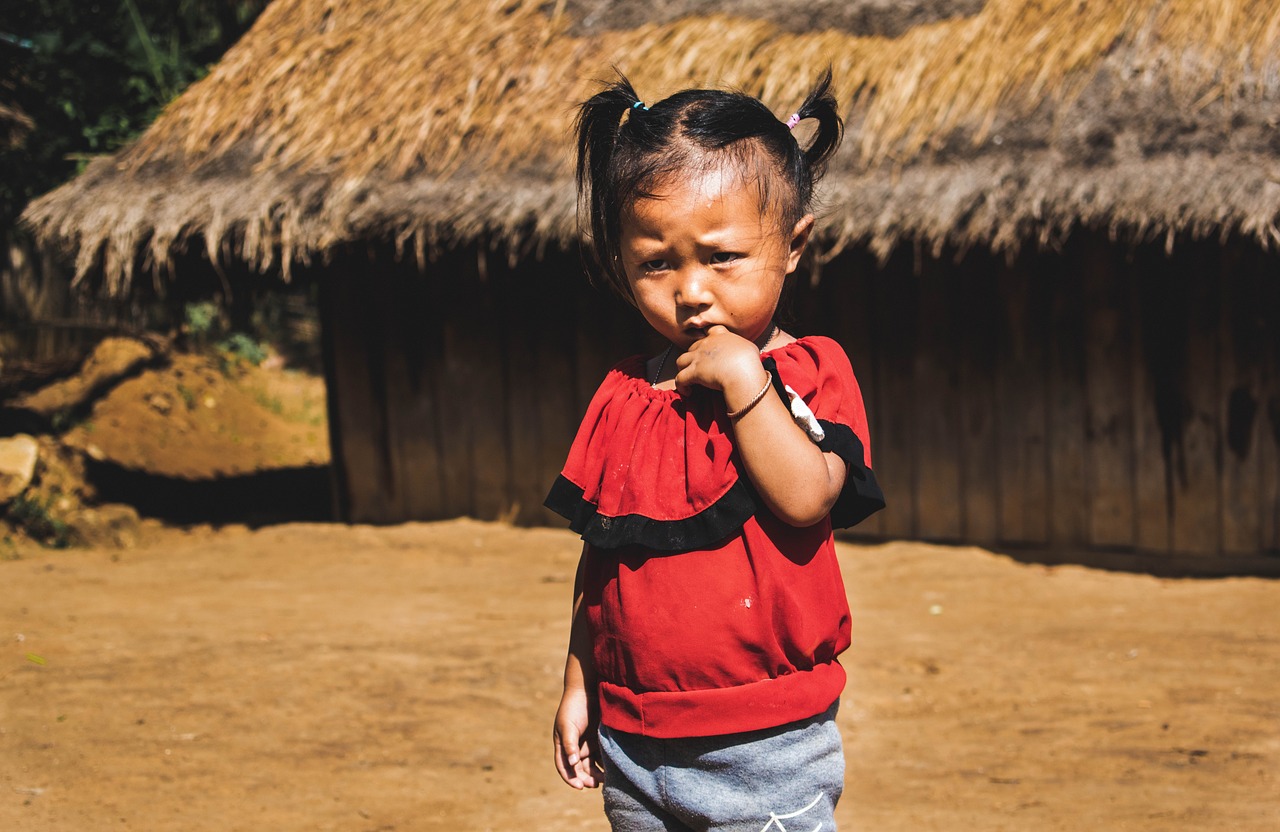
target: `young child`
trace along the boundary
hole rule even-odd
[[[595,395],[546,504],[566,517],[586,542],[578,570],[564,689],[554,726],[555,764],[563,780],[575,788],[604,786],[604,808],[614,830],[833,830],[833,811],[843,787],[844,759],[834,717],[846,676],[836,658],[850,644],[850,616],[832,539],[832,527],[849,527],[884,505],[872,472],[863,402],[849,362],[838,343],[823,337],[794,338],[773,321],[785,279],[796,269],[813,227],[812,188],[843,131],[827,73],[787,123],[744,93],[688,89],[646,108],[624,77],[581,105],[578,123],[578,181],[582,210],[590,216],[593,248],[607,279],[671,345],[649,361],[638,355],[614,366]],[[807,118],[818,126],[807,150],[790,129]]]

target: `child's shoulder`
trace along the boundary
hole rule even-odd
[[[811,335],[799,338],[767,353],[765,357],[765,367],[776,374],[781,382],[807,401],[812,401],[814,396],[839,400],[858,386],[849,358],[837,340],[825,336]]]
[[[828,336],[811,334],[798,337],[782,348],[794,347],[816,353],[827,354],[844,355],[845,351],[839,342]]]
[[[786,362],[808,367],[814,370],[821,368],[837,371],[851,370],[849,359],[843,347],[835,339],[820,335],[806,335],[768,352],[767,355]]]

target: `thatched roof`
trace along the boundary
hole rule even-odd
[[[565,0],[564,10],[569,21],[568,33],[576,35],[634,28],[647,24],[668,24],[685,17],[719,14],[731,14],[736,17],[770,22],[783,31],[801,33],[830,29],[863,36],[877,35],[895,38],[914,26],[950,18],[973,15],[982,8],[985,0],[811,0],[802,3],[771,0],[591,0]]]
[[[15,149],[21,146],[34,126],[33,121],[17,106],[0,101],[0,149]]]
[[[480,238],[518,250],[577,237],[568,135],[573,106],[616,64],[650,101],[689,85],[733,85],[761,96],[783,119],[829,62],[846,106],[848,137],[826,183],[825,241],[832,248],[866,244],[883,254],[905,240],[936,247],[986,245],[1005,250],[1058,239],[1083,224],[1131,239],[1240,234],[1267,244],[1280,242],[1280,5],[1268,0],[1130,0],[1121,4],[1068,0],[902,3],[893,17],[888,0],[748,0],[753,16],[681,15],[671,0],[649,0],[650,22],[634,26],[637,0],[492,0],[486,5],[437,0],[275,0],[211,74],[177,99],[139,141],[33,204],[25,215],[45,240],[64,240],[76,248],[78,274],[105,274],[107,292],[124,291],[138,262],[162,269],[175,249],[193,241],[218,259],[237,257],[266,268],[307,260],[354,239],[390,238],[417,252]],[[795,30],[776,21],[817,23],[815,1],[840,28]],[[703,13],[711,3],[686,0],[680,9]]]

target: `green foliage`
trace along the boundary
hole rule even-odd
[[[260,365],[267,357],[267,350],[260,343],[250,336],[241,332],[234,332],[218,344],[217,348],[223,359],[224,365],[223,369],[225,374],[231,369],[227,364],[237,364],[241,362],[246,362],[256,366]]]
[[[196,337],[205,338],[211,336],[220,326],[220,311],[218,305],[210,300],[196,303],[188,303],[185,307],[185,323],[188,332]]]
[[[52,495],[43,501],[37,496],[21,494],[11,502],[7,511],[7,518],[14,527],[22,529],[30,537],[54,548],[65,548],[71,544],[72,530],[66,523],[52,515],[50,510],[54,499]]]
[[[218,360],[221,371],[228,376],[233,374],[244,364],[260,365],[268,356],[268,351],[261,339],[242,331],[227,332],[224,313],[219,304],[213,300],[185,304],[183,329],[192,348],[202,351],[212,351]],[[254,330],[265,330],[256,319],[252,323]],[[217,341],[212,340],[225,335]]]
[[[190,346],[197,349],[204,349],[225,330],[220,306],[215,301],[203,301],[194,303],[187,303],[184,308],[184,316],[183,331],[187,338]]]
[[[265,5],[265,0],[22,0],[8,3],[0,27],[0,95],[34,120],[36,126],[20,149],[0,152],[0,232],[9,227],[28,201],[78,173],[93,156],[111,152],[136,137],[177,94],[203,75],[245,31]]]

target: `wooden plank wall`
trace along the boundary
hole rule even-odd
[[[545,260],[513,267],[505,257],[472,248],[448,252],[421,273],[414,262],[382,249],[343,252],[321,271],[323,324],[338,515],[354,522],[382,523],[461,516],[529,523],[564,523],[541,504],[562,463],[583,410],[608,368],[620,358],[653,347],[642,322],[617,299],[583,284],[579,259],[553,251]]]
[[[800,278],[787,299],[792,331],[829,333],[845,345],[863,389],[872,426],[874,463],[890,507],[855,531],[858,535],[1070,551],[1109,551],[1198,558],[1247,558],[1280,553],[1280,258],[1245,244],[1183,242],[1172,258],[1157,246],[1128,250],[1082,232],[1057,253],[1025,253],[1012,262],[985,252],[936,258],[904,248],[883,265],[855,250],[826,265],[818,283]],[[473,248],[451,252],[422,272],[384,250],[348,252],[325,269],[325,321],[339,506],[350,520],[373,522],[466,515],[531,524],[563,522],[540,506],[591,394],[608,367],[624,355],[660,348],[636,314],[605,291],[586,288],[578,255],[555,252],[516,264]]]
[[[1058,253],[1023,253],[1012,263],[984,252],[938,259],[903,250],[879,268],[858,253],[827,264],[814,306],[868,305],[876,324],[862,360],[854,359],[862,385],[875,397],[872,426],[877,465],[889,502],[877,532],[886,536],[1056,551],[1135,553],[1170,558],[1256,558],[1280,552],[1280,258],[1246,244],[1182,241],[1170,257],[1160,245],[1125,249],[1097,235],[1079,234]],[[825,330],[847,345],[864,343],[847,322],[865,317],[834,314]],[[826,284],[846,281],[839,305]]]

